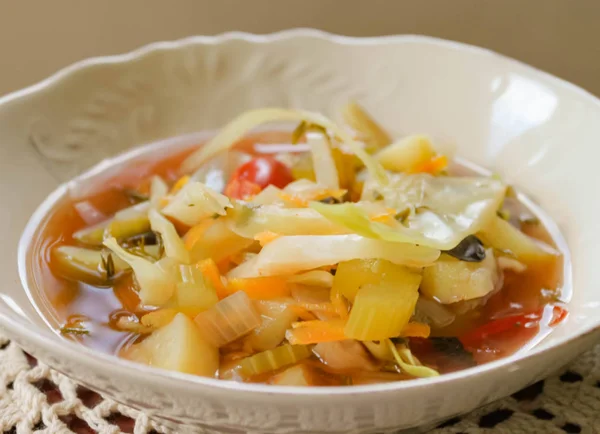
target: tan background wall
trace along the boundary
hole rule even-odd
[[[230,30],[240,30],[264,33],[292,27],[314,27],[342,34],[357,35],[372,35],[402,33],[427,34],[487,47],[529,63],[572,81],[600,95],[600,0],[300,0],[103,0],[0,0],[0,95],[28,85],[81,58],[124,52],[152,41],[174,39],[195,34],[212,34]]]

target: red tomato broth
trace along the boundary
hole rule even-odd
[[[111,288],[99,288],[83,283],[66,280],[56,275],[50,252],[57,245],[76,244],[72,234],[87,226],[74,207],[75,201],[63,200],[49,215],[44,225],[41,244],[34,265],[35,281],[44,302],[43,310],[56,319],[55,329],[85,317],[86,327],[91,333],[71,337],[95,349],[116,355],[132,343],[144,337],[116,329],[115,323],[121,315],[141,315],[146,312],[139,308],[139,299],[131,275],[122,278]],[[489,299],[484,305],[458,317],[454,323],[444,328],[432,328],[432,336],[462,336],[497,319],[539,311],[557,302],[562,284],[563,256],[550,262],[529,267],[525,273],[517,273],[509,270],[505,272],[503,288]],[[178,165],[195,149],[186,149],[158,161],[133,162],[125,166],[119,174],[107,182],[102,190],[85,199],[107,216],[131,205],[131,201],[125,190],[132,189],[142,192],[149,191],[149,177],[159,175],[171,185],[181,176]],[[549,333],[549,318],[544,324],[540,321],[532,327],[514,327],[486,340],[479,346],[470,348],[476,363],[483,363],[507,356]],[[411,378],[394,372],[379,372],[379,376],[367,371],[340,372],[325,366],[316,360],[309,359],[303,362],[310,370],[316,385],[330,385],[365,384],[376,381],[395,381]],[[432,350],[419,339],[409,339],[416,355],[426,365],[438,368],[442,373],[470,367]],[[289,133],[276,132],[253,135],[240,141],[235,148],[256,155],[255,144],[259,142],[263,144],[289,142]],[[523,224],[523,232],[555,247],[551,234],[541,225]],[[276,372],[255,377],[248,381],[269,383]],[[221,349],[222,361],[235,354],[226,353],[236,345]],[[461,173],[472,173],[460,168]]]

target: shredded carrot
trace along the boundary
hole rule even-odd
[[[252,299],[270,299],[290,296],[290,289],[285,278],[272,276],[271,277],[243,278],[237,278],[229,279],[226,290],[228,294],[232,294],[238,291],[243,291]]]
[[[440,172],[446,168],[448,164],[448,158],[444,155],[438,155],[425,162],[420,164],[413,168],[410,172],[413,173],[423,173],[436,174]]]
[[[221,299],[225,298],[229,294],[224,285],[221,279],[221,275],[218,268],[213,259],[210,258],[199,261],[197,265],[204,277],[206,277],[214,287],[216,291],[218,298]]]
[[[210,226],[214,223],[214,219],[207,219],[190,228],[187,232],[184,237],[184,243],[187,250],[191,250],[195,245],[202,237],[208,228]]]
[[[304,344],[304,345],[343,340],[347,339],[344,333],[345,321],[339,319],[323,321],[316,320],[292,323],[292,329],[286,332],[286,339],[292,344]]]
[[[170,194],[173,195],[175,194],[183,188],[190,180],[190,176],[189,175],[185,175],[178,179],[178,180],[173,186],[171,189]]]
[[[263,247],[267,244],[280,237],[281,235],[277,233],[270,231],[264,231],[255,235],[254,238],[256,240],[260,243],[261,247]]]
[[[170,323],[173,318],[177,315],[178,311],[174,309],[164,308],[166,309],[161,309],[145,314],[141,319],[141,324],[147,327],[155,328],[159,328],[164,326]]]
[[[415,322],[411,322],[406,325],[402,331],[401,335],[404,337],[411,337],[428,338],[430,334],[430,326],[424,323]]]

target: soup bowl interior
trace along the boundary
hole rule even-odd
[[[593,195],[600,182],[597,162],[600,155],[600,105],[597,99],[578,88],[525,65],[484,50],[435,39],[414,36],[353,39],[304,30],[265,36],[234,34],[157,44],[126,55],[85,61],[64,70],[48,80],[0,100],[0,196],[6,202],[0,213],[0,230],[5,245],[0,254],[0,270],[5,278],[0,301],[0,324],[7,335],[50,366],[119,401],[143,409],[169,423],[185,423],[197,431],[216,432],[382,432],[434,423],[511,393],[559,368],[596,340],[600,321],[594,313],[600,303],[600,267],[595,266],[600,253],[600,226],[596,222],[600,207]],[[498,174],[524,192],[551,217],[565,238],[559,239],[572,263],[565,276],[565,293],[571,293],[568,319],[534,348],[489,364],[436,378],[349,388],[304,389],[231,383],[157,370],[86,349],[51,332],[27,294],[36,297],[26,259],[45,214],[66,195],[80,194],[103,183],[106,173],[130,158],[156,158],[163,152],[203,141],[210,134],[198,132],[216,129],[244,110],[268,106],[292,107],[319,111],[332,116],[348,100],[358,100],[395,136],[422,131],[453,145],[457,155]],[[136,146],[157,141],[161,142],[124,157],[111,158]],[[99,164],[74,182],[66,182]]]

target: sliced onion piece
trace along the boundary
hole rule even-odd
[[[397,264],[419,267],[430,265],[440,256],[440,250],[411,244],[395,243],[367,238],[352,234],[353,235],[291,236],[279,237],[266,245],[256,257],[240,265],[229,273],[229,277],[252,277],[293,274],[299,272],[354,259],[362,259],[381,258]]]
[[[225,345],[248,333],[254,329],[261,325],[261,318],[249,297],[243,291],[238,291],[222,300],[209,309],[197,315],[194,320],[200,328],[205,338],[218,347]]]

